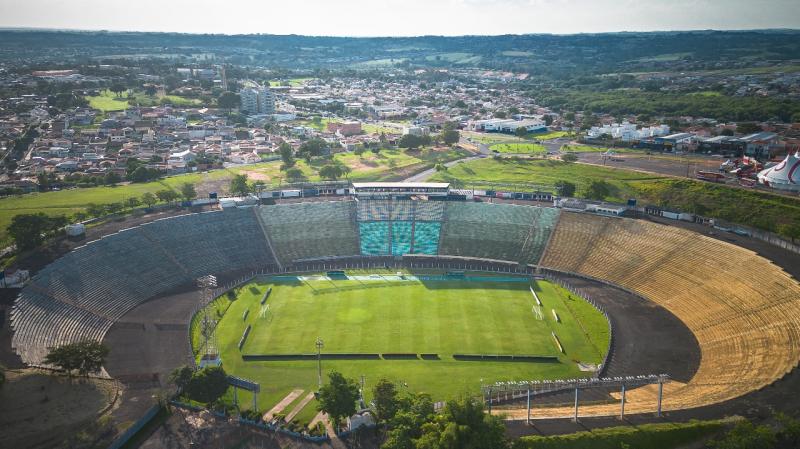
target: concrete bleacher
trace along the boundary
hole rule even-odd
[[[543,252],[559,213],[557,209],[532,206],[459,202],[447,203],[439,250],[439,254],[457,256],[512,261],[528,264],[537,264]]]
[[[636,220],[601,217],[572,213],[563,213],[542,262],[542,266],[607,280],[634,291],[664,307],[685,323],[695,336],[701,350],[701,363],[693,378],[686,384],[671,383],[664,398],[665,409],[683,409],[721,402],[737,397],[770,384],[792,370],[800,359],[800,284],[774,264],[749,250],[682,229]],[[641,388],[629,396],[630,411],[652,408],[653,391]]]
[[[359,254],[358,232],[356,227],[354,203],[346,201],[329,202],[297,203],[258,207],[258,214],[267,232],[276,255],[284,264],[291,264],[293,261],[329,257],[353,256]]]
[[[186,215],[157,221],[112,234],[78,248],[42,269],[22,291],[12,311],[13,340],[12,345],[26,363],[38,365],[51,347],[87,338],[101,340],[113,322],[146,300],[207,274],[219,274],[248,269],[260,269],[275,263],[253,209],[234,209],[225,211]]]

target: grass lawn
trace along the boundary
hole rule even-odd
[[[378,379],[384,377],[418,392],[429,392],[437,400],[478,393],[481,382],[587,376],[577,368],[577,361],[596,364],[602,361],[609,339],[606,319],[585,301],[572,297],[558,285],[542,282],[533,285],[544,305],[541,321],[533,312],[534,301],[528,283],[512,283],[477,281],[391,281],[380,278],[365,280],[298,280],[268,278],[243,286],[219,323],[217,336],[225,368],[229,373],[261,382],[260,407],[267,410],[294,389],[303,389],[306,393],[317,388],[316,361],[242,361],[241,354],[314,353],[317,336],[323,339],[325,353],[438,353],[440,360],[323,360],[323,371],[337,370],[351,378],[366,375],[367,393]],[[517,354],[558,356],[558,362],[494,362],[458,361],[452,358],[452,353]],[[268,301],[268,311],[264,313],[259,301],[269,286],[273,289]],[[253,327],[241,352],[238,343],[247,324]],[[567,354],[559,354],[550,333],[556,332]],[[301,414],[312,418],[315,412],[310,408]],[[556,310],[561,321],[554,321],[551,310]]]
[[[549,131],[549,132],[533,134],[529,134],[529,138],[540,140],[549,140],[569,136],[571,133],[564,131]]]
[[[122,111],[128,108],[128,101],[123,98],[117,98],[115,93],[105,89],[99,96],[87,96],[86,98],[88,101],[91,108],[102,111],[103,113],[113,111]]]
[[[561,146],[561,151],[566,152],[606,152],[610,150],[613,151],[618,152],[622,149],[611,149],[607,147],[596,146],[576,144],[569,144]]]
[[[546,148],[542,145],[533,143],[521,142],[519,143],[498,143],[490,145],[489,148],[492,152],[519,154],[529,154],[546,153]]]
[[[436,173],[430,180],[451,182],[455,186],[485,188],[503,184],[529,190],[534,188],[553,189],[556,181],[563,180],[576,184],[578,196],[584,196],[591,181],[600,180],[607,182],[610,192],[604,200],[624,203],[629,198],[637,198],[640,204],[658,204],[775,232],[782,233],[782,226],[800,222],[800,199],[771,194],[767,192],[741,189],[688,179],[678,179],[628,170],[548,160],[521,160],[509,159],[481,159],[458,164],[445,172]]]
[[[81,188],[13,196],[0,199],[0,246],[5,246],[11,243],[6,229],[15,215],[41,212],[52,216],[64,214],[69,215],[79,211],[84,211],[89,203],[104,204],[119,202],[131,197],[139,197],[146,192],[154,193],[159,190],[170,189],[177,190],[181,184],[186,183],[202,184],[204,182],[227,179],[233,176],[228,170],[218,170],[204,173],[180,175],[165,178],[154,182],[120,185],[113,187],[102,187]]]

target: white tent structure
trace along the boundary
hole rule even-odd
[[[780,190],[800,192],[800,150],[794,153],[789,153],[783,161],[776,165],[769,168],[765,169],[758,173],[758,181],[762,184]]]

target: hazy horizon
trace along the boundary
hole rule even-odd
[[[79,31],[150,32],[237,35],[260,34],[351,37],[397,37],[532,34],[583,34],[633,32],[669,32],[674,31],[800,29],[800,0],[770,0],[759,2],[744,0],[618,0],[386,0],[382,1],[344,0],[333,2],[322,0],[305,0],[301,5],[285,2],[266,2],[254,4],[243,0],[232,0],[222,3],[205,0],[143,0],[129,5],[120,1],[84,0],[53,3],[46,0],[13,1],[0,0],[0,28]]]

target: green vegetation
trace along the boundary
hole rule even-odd
[[[540,320],[532,309],[534,302],[527,283],[447,281],[390,281],[379,278],[367,280],[303,280],[268,278],[237,288],[236,297],[220,321],[217,330],[220,351],[228,373],[261,382],[262,391],[257,400],[265,407],[275,404],[293,389],[315,390],[317,381],[316,362],[308,360],[288,361],[243,361],[240,354],[281,354],[314,353],[317,336],[324,340],[324,353],[437,353],[439,360],[385,360],[323,360],[323,372],[335,370],[348,377],[364,375],[371,383],[385,377],[395,383],[408,385],[409,391],[428,392],[437,400],[477,394],[481,378],[486,382],[513,379],[579,377],[587,375],[578,368],[576,361],[593,364],[601,363],[609,337],[605,318],[588,303],[573,297],[559,286],[543,281],[533,285],[545,307]],[[453,353],[516,354],[556,356],[559,362],[469,362],[452,359]],[[567,353],[561,354],[552,340],[551,331],[556,332]],[[247,325],[252,326],[241,352],[237,347]],[[273,291],[263,307],[259,301],[270,286]],[[550,310],[556,310],[561,322],[556,322]]]
[[[743,121],[764,121],[776,118],[789,122],[794,114],[800,113],[800,103],[789,99],[780,99],[769,97],[736,97],[725,95],[702,95],[675,93],[654,92],[635,89],[601,90],[554,89],[549,91],[536,92],[537,100],[550,107],[569,110],[611,114],[617,116],[632,114],[679,116],[683,115],[705,117],[713,117],[720,120]]]
[[[546,149],[542,144],[528,143],[498,143],[490,145],[489,149],[494,152],[502,153],[523,154],[540,154],[546,152]]]
[[[641,203],[673,208],[746,225],[773,232],[792,238],[791,224],[800,222],[800,200],[770,193],[734,188],[688,179],[677,179],[625,170],[547,160],[481,159],[456,165],[445,172],[437,172],[430,180],[451,182],[455,186],[473,186],[477,188],[490,188],[497,185],[508,185],[523,189],[541,188],[555,190],[556,181],[568,180],[577,186],[577,196],[586,197],[593,181],[603,181],[608,191],[603,199],[615,202],[624,202],[629,198],[638,198]]]
[[[98,372],[102,366],[109,351],[108,347],[96,341],[85,340],[80,342],[62,345],[50,350],[44,360],[46,364],[58,367],[71,376],[73,371],[77,371],[80,376],[88,376],[88,374]]]
[[[104,113],[114,111],[123,111],[129,107],[128,101],[120,97],[117,97],[114,93],[109,90],[103,90],[100,95],[85,97],[89,102],[89,106],[94,109],[100,110]]]
[[[645,424],[636,426],[615,427],[555,436],[525,436],[512,443],[512,449],[611,449],[628,448],[671,449],[699,441],[720,432],[724,427],[724,423],[719,421],[693,421],[686,423]]]

